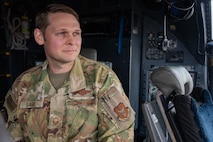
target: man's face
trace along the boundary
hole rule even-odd
[[[72,62],[76,59],[80,52],[82,42],[80,25],[78,21],[73,15],[65,13],[51,13],[49,16],[49,24],[46,29],[45,31],[44,40],[44,48],[46,56],[49,62],[56,63],[54,62],[63,63],[68,63]]]

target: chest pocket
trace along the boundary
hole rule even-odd
[[[67,122],[69,122],[71,127],[70,128],[68,134],[69,135],[68,138],[74,137],[77,138],[83,137],[87,138],[88,137],[92,137],[97,128],[98,123],[97,110],[97,99],[94,94],[93,94],[89,91],[82,90],[84,91],[73,94],[69,94],[68,98],[66,101],[66,108],[67,106],[66,112],[66,116]],[[80,134],[79,136],[77,135]]]
[[[42,108],[44,105],[44,97],[42,97],[42,93],[27,93],[24,97],[20,104],[20,108]]]

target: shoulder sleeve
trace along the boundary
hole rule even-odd
[[[98,108],[99,118],[99,124],[98,128],[99,132],[99,141],[113,141],[115,142],[120,141],[124,141],[133,142],[134,140],[134,129],[135,113],[131,106],[128,98],[124,92],[124,91],[119,80],[116,75],[114,73],[107,75],[107,76],[99,93],[99,104]]]
[[[15,141],[20,141],[22,138],[22,132],[20,126],[19,122],[18,124],[17,112],[18,96],[19,96],[18,94],[19,78],[17,78],[12,87],[7,93],[5,98],[5,102],[4,102],[2,110],[4,118],[5,118],[7,128],[14,142]]]

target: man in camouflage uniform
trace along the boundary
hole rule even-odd
[[[43,45],[47,59],[44,63],[28,70],[21,74],[15,81],[13,85],[6,95],[3,111],[7,122],[7,126],[13,141],[38,142],[92,142],[96,141],[113,142],[134,142],[134,124],[135,114],[126,96],[119,80],[115,73],[109,68],[101,63],[91,60],[79,55],[81,46],[81,31],[78,16],[72,9],[64,5],[58,4],[51,4],[43,11],[36,16],[36,27],[34,31],[34,36],[36,41],[39,45]]]

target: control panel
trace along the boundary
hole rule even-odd
[[[143,41],[142,64],[142,94],[143,98],[142,99],[143,101],[147,101],[152,100],[152,92],[155,91],[155,87],[151,85],[150,79],[150,75],[153,70],[161,66],[184,66],[190,73],[192,77],[194,82],[194,86],[206,87],[205,81],[206,83],[206,77],[204,73],[205,71],[206,73],[206,68],[204,65],[198,64],[194,57],[188,50],[185,46],[175,35],[175,26],[173,25],[168,25],[167,28],[168,47],[165,51],[163,48],[163,44],[165,37],[165,32],[164,34],[165,27],[163,27],[163,21],[160,23],[148,17],[144,17],[144,24],[145,22],[143,29],[144,29],[143,34],[144,35],[142,41]]]

